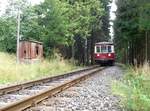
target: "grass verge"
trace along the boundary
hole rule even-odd
[[[123,81],[115,81],[114,80],[112,89],[114,93],[115,94],[121,96],[121,105],[123,105],[127,110],[132,111],[150,111],[150,66],[147,64],[145,64],[145,65],[139,68],[135,68],[131,67],[127,68],[127,70],[124,78]]]
[[[42,77],[58,75],[63,73],[71,71],[76,69],[80,67],[78,67],[72,64],[66,60],[55,59],[51,60],[44,60],[44,61],[40,63],[30,64],[16,64],[16,57],[13,55],[12,55],[5,53],[0,52],[0,84],[2,84],[15,83],[24,81],[37,79]]]

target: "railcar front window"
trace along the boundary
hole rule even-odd
[[[108,46],[108,51],[109,53],[113,51],[112,50],[111,46]]]
[[[96,47],[96,52],[99,53],[100,53],[100,47]]]
[[[105,46],[101,46],[101,53],[107,53],[107,47]]]

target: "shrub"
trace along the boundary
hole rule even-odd
[[[121,104],[124,105],[125,108],[127,108],[127,110],[140,111],[150,111],[150,68],[148,64],[145,64],[145,65],[139,68],[131,68],[130,66],[126,72],[124,79],[121,81],[114,81],[113,84],[113,90],[114,94],[121,96]]]

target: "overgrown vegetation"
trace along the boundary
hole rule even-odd
[[[66,72],[74,70],[78,68],[80,68],[76,66],[67,61],[62,59],[60,60],[59,56],[57,56],[57,58],[50,60],[44,60],[44,61],[40,63],[30,64],[16,64],[16,59],[14,55],[11,55],[6,53],[2,53],[0,52],[0,84],[10,83],[26,81],[27,80],[31,80],[39,78],[48,76],[52,76],[65,73]]]
[[[140,65],[150,61],[150,4],[149,0],[117,0],[116,3],[118,7],[116,13],[116,19],[114,22],[114,28],[115,34],[114,39],[116,47],[117,60],[120,62],[135,65]],[[115,94],[120,95],[122,98],[122,104],[130,111],[150,111],[150,67],[148,64],[144,64],[146,65],[140,67],[134,68],[132,67],[128,68],[123,81],[121,82],[115,81],[113,87]]]
[[[113,92],[117,95],[121,96],[121,100],[122,100],[121,104],[125,106],[124,107],[131,111],[150,111],[150,66],[147,64],[145,64],[145,65],[139,68],[135,68],[131,67],[127,69],[126,74],[123,81],[122,82],[116,81],[114,81],[113,86]]]

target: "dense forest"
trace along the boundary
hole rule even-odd
[[[43,42],[44,46],[44,56],[47,57],[54,55],[54,53],[61,53],[62,57],[66,59],[74,59],[78,61],[78,63],[82,63],[86,64],[93,63],[93,58],[94,44],[99,41],[107,41],[110,39],[109,32],[109,16],[110,6],[111,0],[46,0],[40,4],[34,6],[25,0],[11,0],[8,4],[6,11],[0,18],[0,51],[4,52],[15,53],[16,51],[16,41],[17,21],[17,17],[18,9],[20,9],[21,17],[21,25],[20,40],[35,40]],[[115,0],[118,8],[116,12],[116,18],[114,22],[114,29],[115,33],[114,37],[115,49],[117,53],[117,59],[119,62],[135,64],[136,63],[140,64],[146,61],[150,60],[150,38],[149,34],[150,30],[150,5],[149,0]]]
[[[117,0],[116,3],[118,7],[116,14],[115,26],[115,42],[118,56],[117,56],[122,62],[126,63],[137,64],[141,64],[145,61],[146,61],[150,60],[150,4],[149,0]]]
[[[0,18],[0,51],[12,53],[16,53],[16,39],[17,21],[17,17],[18,9],[20,9],[21,17],[20,40],[35,40],[43,42],[44,46],[44,53],[45,57],[51,56],[56,52],[61,54],[64,58],[69,58],[75,59],[79,61],[79,63],[88,63],[90,60],[93,61],[91,55],[94,49],[94,43],[98,41],[107,40],[109,37],[109,8],[108,4],[111,2],[108,0],[46,0],[40,4],[33,6],[25,0],[10,0],[5,13]]]

